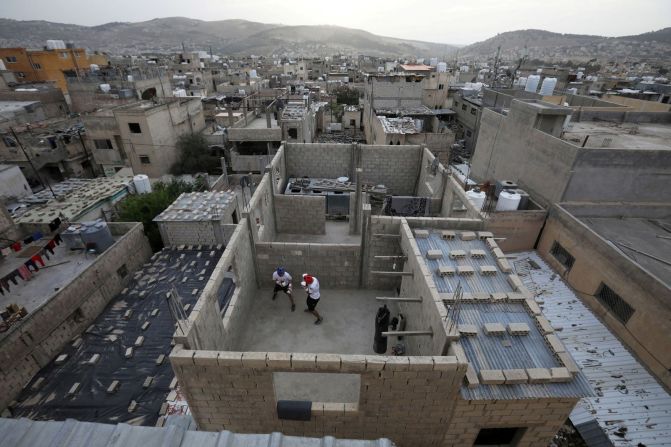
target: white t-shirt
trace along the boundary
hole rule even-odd
[[[290,284],[292,280],[292,278],[289,273],[285,271],[283,276],[279,276],[277,272],[278,271],[274,271],[272,276],[275,283],[280,286],[284,287]]]
[[[306,285],[306,290],[310,297],[316,300],[320,300],[320,288],[318,279],[315,277],[313,277],[313,281],[310,285]]]

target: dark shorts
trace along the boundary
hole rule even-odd
[[[318,299],[314,299],[309,296],[308,295],[306,302],[306,303],[308,310],[312,311],[315,310],[316,307],[319,302],[319,300]]]
[[[276,293],[280,291],[282,291],[287,294],[291,294],[291,290],[289,289],[289,285],[283,287],[278,284],[275,284],[274,289],[274,293]]]

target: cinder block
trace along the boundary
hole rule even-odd
[[[316,362],[316,366],[318,370],[332,370],[330,371],[340,370],[341,366],[341,359],[340,355],[334,354],[317,354]]]
[[[134,351],[133,347],[130,347],[125,350],[125,358],[128,359],[129,359],[133,357],[133,353]]]
[[[491,276],[496,275],[498,271],[496,267],[494,266],[486,265],[482,265],[484,266],[480,266],[480,274],[484,276]]]
[[[473,336],[477,335],[478,331],[477,326],[472,324],[459,324],[458,326],[458,330],[460,334],[460,335],[469,336]]]
[[[100,354],[96,353],[97,354],[93,354],[87,363],[90,365],[95,365],[100,359]]]
[[[463,275],[464,276],[469,275],[473,275],[474,273],[474,268],[471,266],[458,266],[457,269],[459,275]]]
[[[312,370],[316,369],[316,354],[293,353],[291,356],[291,365],[292,369],[307,369]]]
[[[266,355],[267,366],[271,368],[284,368],[288,369],[291,368],[291,354],[282,352],[268,352]]]
[[[479,386],[480,382],[479,381],[478,376],[471,364],[469,363],[467,367],[467,370],[465,376],[465,380],[466,378],[468,388],[473,388]]]
[[[153,381],[153,376],[147,376],[142,386],[146,389],[150,387]]]
[[[81,385],[79,382],[77,382],[72,385],[67,394],[71,397],[75,395],[78,391]]]
[[[84,341],[82,337],[78,337],[73,341],[71,346],[76,349],[80,347],[83,343],[83,341]]]
[[[160,354],[157,358],[155,362],[155,363],[157,366],[162,364],[165,359],[165,354]]]
[[[173,390],[175,389],[178,383],[178,381],[177,377],[174,377],[171,382],[169,386],[170,389]]]
[[[149,321],[146,321],[141,327],[142,330],[144,331],[148,329],[151,324]]]
[[[428,250],[426,254],[426,258],[430,260],[432,260],[441,259],[443,256],[443,254],[441,250]]]
[[[109,386],[106,391],[108,394],[112,394],[116,392],[120,385],[120,381],[118,380],[113,380]]]
[[[506,330],[502,323],[485,323],[484,326],[484,331],[487,335],[491,335],[495,336],[504,335],[506,332]]]
[[[529,326],[525,323],[509,323],[507,328],[510,335],[528,335],[530,331],[530,330]]]
[[[499,292],[495,292],[490,294],[493,301],[503,301],[507,300],[508,296],[508,294],[507,293]]]
[[[444,276],[453,276],[455,273],[455,268],[451,266],[439,266],[437,270],[436,270],[439,275],[439,276],[443,277]]]
[[[138,407],[138,403],[134,400],[132,400],[128,408],[128,412],[130,413],[134,412],[137,408]]]
[[[40,377],[32,384],[31,389],[31,390],[36,391],[40,389],[44,383],[45,382],[45,378],[44,377]]]
[[[477,237],[475,232],[470,231],[460,232],[460,238],[464,241],[469,241],[477,239],[475,238]]]
[[[555,353],[566,352],[566,350],[563,344],[559,338],[554,334],[548,334],[547,336],[546,334],[546,339],[550,346],[550,347]]]
[[[484,258],[486,257],[486,253],[484,250],[480,249],[474,249],[470,250],[470,256],[473,258],[479,259]]]
[[[502,370],[499,369],[493,370],[482,369],[479,374],[481,384],[496,385],[505,383],[505,377]]]
[[[243,352],[242,359],[241,359],[243,367],[259,369],[266,368],[267,364],[267,352]]]
[[[493,255],[498,258],[505,258],[505,256],[501,249],[497,247],[492,250]]]
[[[525,301],[526,306],[532,314],[536,315],[540,315],[543,313],[542,312],[540,308],[536,302],[532,299],[527,298]]]
[[[466,257],[466,252],[463,250],[451,250],[449,254],[449,257],[452,259],[461,259]]]
[[[56,365],[60,365],[64,364],[67,359],[68,359],[68,355],[66,354],[61,354],[56,358],[55,363]]]
[[[139,347],[143,345],[145,338],[144,336],[138,336],[135,341],[134,344],[135,347]]]
[[[455,239],[456,235],[456,232],[451,230],[444,230],[442,231],[441,232],[441,239],[447,240],[451,240]]]
[[[497,243],[496,242],[493,238],[487,238],[486,240],[485,238],[485,243],[490,250],[491,251],[492,251],[497,248],[499,248]]]
[[[516,384],[523,384],[528,382],[528,377],[525,369],[507,369],[503,371],[505,379],[505,384],[509,385]]]
[[[494,237],[493,233],[485,231],[480,231],[476,234],[478,234],[478,238],[481,240],[485,240],[489,238],[493,238]]]
[[[506,258],[497,258],[497,264],[501,271],[505,273],[510,273],[513,271],[511,266],[509,262]]]
[[[568,382],[572,380],[572,376],[568,368],[564,367],[557,368],[551,368],[551,382]]]
[[[529,378],[529,383],[546,383],[550,382],[551,378],[550,370],[547,368],[527,368],[526,371]]]
[[[429,232],[428,230],[416,229],[418,230],[414,230],[414,235],[416,239],[418,239],[422,238],[422,239],[430,237],[429,236]]]

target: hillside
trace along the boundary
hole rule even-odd
[[[387,56],[440,55],[448,53],[457,47],[448,45],[399,39],[379,36],[360,30],[330,26],[284,26],[239,20],[205,21],[176,17],[134,23],[124,22],[113,22],[93,27],[38,21],[19,21],[0,18],[0,47],[23,46],[34,48],[41,48],[49,38],[75,42],[78,46],[117,53],[128,53],[181,50],[182,41],[190,50],[208,50],[210,45],[214,51],[232,54],[238,53],[245,54],[295,53],[305,55],[329,55],[340,52]]]
[[[668,62],[671,56],[671,27],[666,29],[636,36],[610,37],[555,33],[547,31],[531,29],[514,31],[502,33],[484,41],[467,46],[459,50],[459,60],[480,60],[493,59],[497,51],[497,47],[501,45],[501,56],[504,61],[514,61],[519,59],[520,55],[526,46],[529,58],[550,61],[560,61],[564,60],[585,61],[595,58],[607,60],[630,58],[635,60],[664,61]]]

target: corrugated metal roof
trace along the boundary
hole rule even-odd
[[[444,240],[439,233],[431,232],[428,238],[415,238],[425,262],[433,274],[433,278],[439,293],[449,293],[454,292],[460,282],[464,293],[475,292],[514,292],[507,280],[508,274],[502,273],[497,264],[496,259],[483,241],[479,240],[464,241],[458,237],[452,240]],[[439,266],[472,266],[476,270],[475,274],[467,276],[458,275],[441,277],[436,271]],[[484,265],[493,266],[497,268],[497,274],[484,276],[479,273],[479,268]],[[443,254],[442,259],[434,260],[426,259],[427,250],[441,250]],[[466,257],[459,259],[450,259],[449,255],[451,250],[463,250],[467,253]],[[475,249],[483,250],[485,254],[484,258],[472,258],[468,252]]]
[[[470,363],[478,374],[481,369],[549,368],[562,366],[547,346],[543,337],[528,311],[519,303],[460,303],[459,324],[472,324],[478,327],[478,334],[474,336],[465,336],[460,338],[460,342]],[[480,385],[474,388],[462,387],[461,394],[464,399],[518,399],[552,397],[584,397],[592,394],[591,388],[582,374],[577,374],[571,382],[562,383],[505,385]],[[530,327],[529,335],[513,336],[507,333],[499,336],[490,336],[485,334],[482,328],[485,323],[501,323],[506,327],[508,323],[525,323]]]
[[[168,447],[320,447],[324,446],[339,447],[394,447],[393,443],[387,439],[369,440],[352,440],[336,439],[329,436],[322,438],[313,438],[285,436],[280,433],[264,434],[237,434],[229,431],[213,432],[190,431],[178,424],[170,424],[164,428],[134,426],[126,424],[110,425],[98,423],[79,422],[74,420],[58,421],[32,421],[28,419],[12,419],[0,418],[0,447]]]
[[[590,310],[580,300],[556,273],[534,252],[518,253],[518,260],[514,263],[518,274],[529,289],[544,300],[542,307],[545,315],[556,325],[563,325],[563,330],[557,333],[580,367],[590,384],[597,391],[597,396],[582,399],[571,415],[572,423],[577,426],[589,423],[590,416],[594,418],[615,447],[643,445],[649,447],[671,444],[671,397],[658,382]],[[626,427],[626,432],[619,436],[615,434],[622,427]],[[539,268],[530,265],[529,260],[533,261]]]

